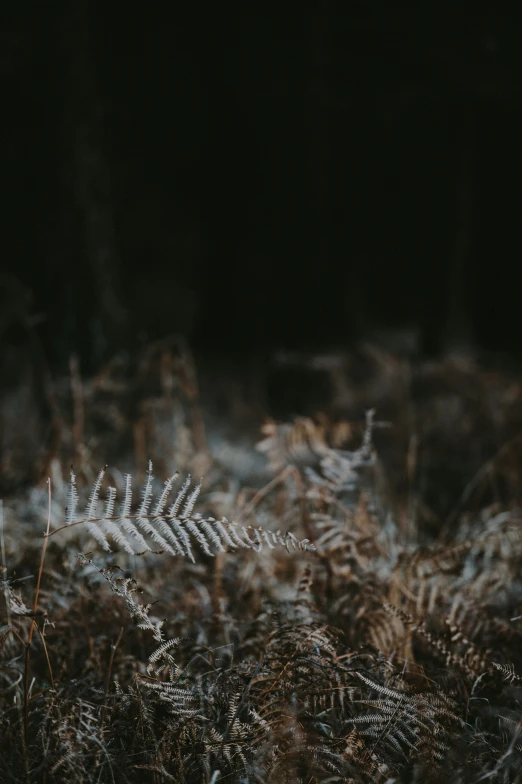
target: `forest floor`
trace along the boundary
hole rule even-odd
[[[83,379],[76,360],[62,379],[33,385],[33,393],[11,390],[3,396],[0,622],[0,782],[304,782],[518,782],[522,774],[522,371],[460,355],[434,361],[406,360],[368,344],[351,353],[279,354],[269,366],[196,362],[182,343],[166,340],[153,345],[138,358],[116,357],[93,378]]]

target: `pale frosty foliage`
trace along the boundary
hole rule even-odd
[[[288,550],[314,551],[315,547],[307,539],[299,540],[291,532],[269,531],[262,528],[230,522],[225,517],[219,520],[194,513],[194,507],[201,490],[201,482],[193,487],[189,476],[168,506],[177,473],[166,480],[161,493],[154,500],[152,462],[150,462],[138,509],[132,513],[132,477],[125,474],[123,494],[116,512],[116,488],[108,487],[103,507],[100,498],[105,470],[100,471],[91,489],[84,515],[76,514],[79,501],[74,471],[70,476],[64,528],[83,523],[97,543],[106,551],[111,552],[109,538],[130,554],[140,554],[152,550],[155,546],[172,555],[185,556],[194,561],[192,546],[195,541],[207,556],[230,549],[245,548],[259,552],[265,545],[269,550],[280,544]]]

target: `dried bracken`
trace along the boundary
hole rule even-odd
[[[324,415],[285,423],[265,422],[260,450],[269,463],[256,487],[244,488],[207,452],[207,479],[193,486],[189,477],[175,489],[178,475],[164,469],[172,460],[163,460],[162,482],[155,479],[149,462],[139,499],[133,499],[131,475],[109,468],[94,474],[86,461],[82,474],[54,484],[43,547],[21,511],[6,510],[3,518],[0,647],[0,781],[197,783],[240,782],[326,782],[516,782],[522,780],[522,588],[522,518],[518,504],[484,496],[484,504],[470,503],[471,489],[431,536],[434,515],[414,504],[416,459],[409,439],[404,464],[410,472],[407,487],[410,514],[404,522],[405,503],[386,479],[386,467],[378,453],[382,424],[370,409],[365,419],[342,421]],[[183,471],[198,449],[190,447]],[[85,498],[85,512],[79,513],[80,497]]]

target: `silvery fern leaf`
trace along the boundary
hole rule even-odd
[[[207,556],[214,556],[216,552],[245,548],[258,552],[265,546],[272,550],[275,546],[282,546],[289,550],[315,551],[315,547],[307,539],[299,540],[291,533],[274,532],[248,525],[230,522],[225,518],[217,520],[194,513],[194,507],[201,490],[201,482],[192,488],[190,477],[186,479],[166,513],[167,504],[175,481],[178,477],[177,473],[167,479],[159,496],[154,502],[154,480],[152,462],[149,461],[147,475],[137,512],[132,512],[132,482],[130,474],[125,475],[123,493],[117,513],[116,490],[112,487],[108,487],[103,510],[100,498],[105,473],[104,469],[100,471],[91,489],[84,517],[79,519],[76,512],[78,501],[75,473],[71,472],[68,493],[68,503],[64,525],[51,532],[49,536],[69,527],[84,524],[92,537],[104,550],[110,552],[109,538],[129,554],[139,554],[159,548],[173,556],[184,556],[195,562],[192,544],[196,543]]]

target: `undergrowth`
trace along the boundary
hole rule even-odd
[[[267,464],[264,484],[247,493],[206,451],[207,477],[193,485],[187,475],[156,480],[149,462],[139,500],[133,499],[132,476],[108,467],[87,482],[85,472],[64,482],[57,467],[46,488],[47,527],[43,537],[35,529],[35,507],[42,508],[43,495],[34,494],[32,514],[6,506],[3,514],[0,637],[0,781],[91,782],[303,782],[522,782],[522,551],[521,514],[516,505],[491,501],[473,509],[458,505],[436,537],[428,535],[410,487],[407,505],[396,503],[375,448],[380,421],[371,409],[363,422],[334,421],[325,416],[278,423],[267,419],[258,449]]]

